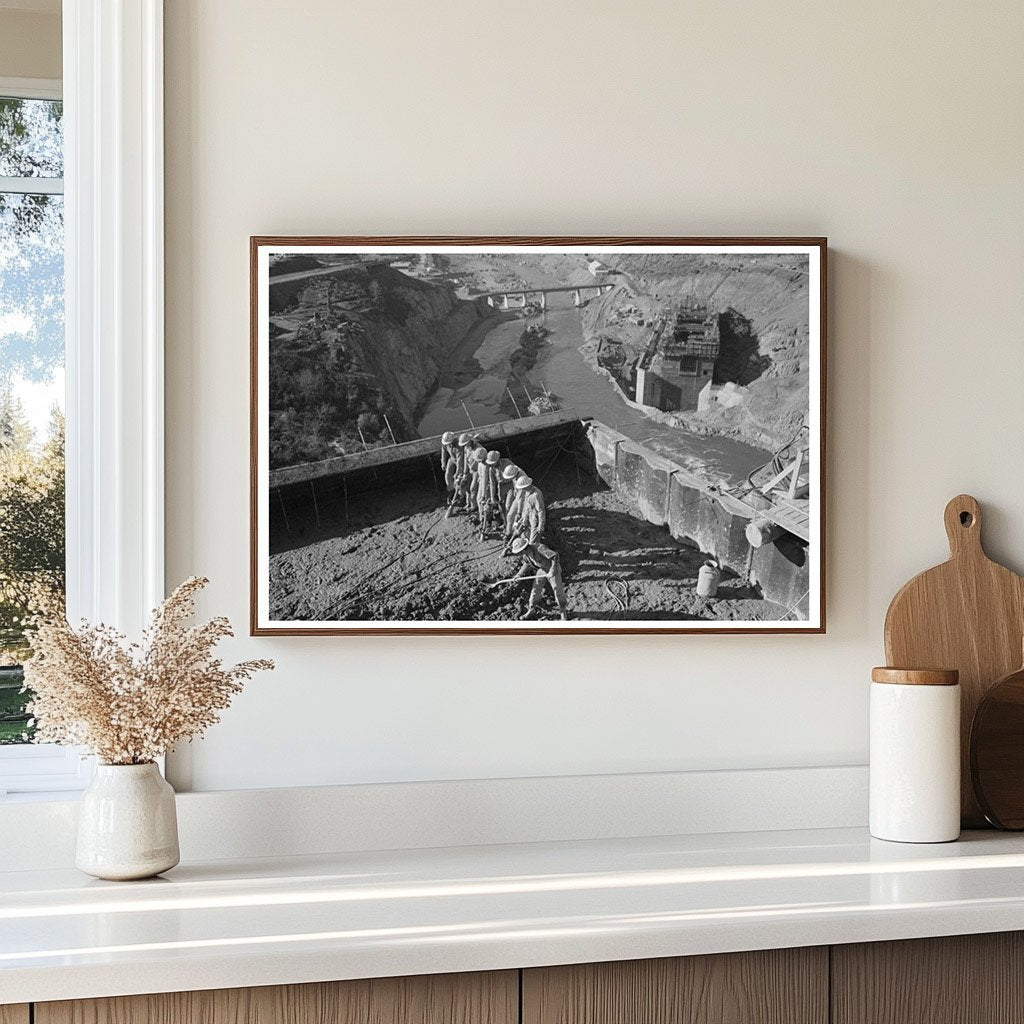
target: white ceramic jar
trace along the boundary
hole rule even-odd
[[[152,877],[175,866],[180,860],[174,789],[164,780],[155,762],[138,765],[97,765],[94,778],[80,800],[76,865],[80,870],[97,878],[113,880],[126,880]]]
[[[870,832],[875,838],[906,843],[932,843],[956,840],[960,833],[960,687],[956,670],[875,668],[872,673],[870,704]]]

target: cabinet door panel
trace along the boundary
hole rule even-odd
[[[962,1024],[1013,1024],[1024,1021],[1024,933],[995,933],[989,934],[834,946],[832,950],[832,1004],[834,1024]]]
[[[523,1024],[826,1024],[828,1017],[828,956],[826,948],[763,951],[534,969],[523,972]]]
[[[0,1024],[29,1024],[30,1017],[29,1012],[29,1008],[27,1004],[20,1004],[16,1005],[0,1005]]]
[[[36,1004],[35,1024],[518,1024],[518,972],[499,972],[443,975],[136,996]]]

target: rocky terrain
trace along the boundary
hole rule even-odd
[[[343,508],[320,509],[321,525],[309,519],[292,521],[293,540],[272,553],[270,561],[271,615],[291,620],[440,620],[505,621],[517,619],[527,607],[529,583],[505,584],[492,590],[487,583],[514,575],[519,560],[501,555],[502,544],[494,538],[479,542],[474,526],[463,516],[445,520],[442,496],[427,481],[371,492],[351,501],[346,519]],[[549,501],[548,544],[560,553],[569,608],[574,618],[596,620],[757,620],[778,617],[779,609],[733,575],[725,574],[716,599],[700,599],[695,592],[697,573],[706,556],[635,515],[619,495],[577,471],[570,461],[558,458],[530,468]],[[556,618],[549,589],[545,596],[545,618]]]
[[[684,301],[694,301],[721,315],[722,347],[713,383],[734,381],[748,388],[744,402],[732,408],[676,414],[670,418],[690,431],[731,436],[777,450],[798,432],[808,406],[809,329],[807,320],[809,279],[807,257],[787,255],[612,255],[601,257],[616,273],[609,276],[616,288],[588,304],[583,315],[587,341],[583,352],[592,364],[625,374],[648,341],[653,323]]]
[[[319,257],[295,256],[274,265],[280,280],[271,290],[270,395],[271,461],[273,468],[320,459],[415,437],[424,402],[439,386],[456,391],[484,373],[474,356],[491,325],[507,317],[473,298],[492,289],[596,283],[585,254],[523,255],[456,254],[432,256],[429,263],[412,260],[402,273],[382,261],[361,263],[351,256],[336,256],[336,264],[350,267],[343,275],[316,276]],[[735,382],[746,389],[736,405],[654,417],[691,432],[736,438],[764,448],[778,449],[799,431],[808,403],[807,259],[793,256],[604,254],[601,258],[615,287],[583,308],[584,355],[592,367],[611,373],[629,395],[631,367],[649,340],[654,323],[687,300],[705,304],[719,316],[722,345],[714,383]],[[523,385],[544,339],[524,335],[523,351],[501,371],[522,410],[535,398]],[[507,393],[500,398],[503,415],[518,415]]]
[[[270,447],[272,468],[316,460],[391,442],[391,430],[398,441],[415,438],[416,407],[435,386],[449,355],[486,316],[478,303],[457,298],[450,287],[421,281],[383,266],[353,270],[338,276],[314,277],[298,286],[277,286],[271,290],[270,351]]]

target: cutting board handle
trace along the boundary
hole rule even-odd
[[[953,498],[947,505],[944,512],[945,527],[949,543],[951,557],[984,557],[981,541],[981,530],[982,522],[980,505],[975,498],[965,493]]]

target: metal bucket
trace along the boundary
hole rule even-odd
[[[698,596],[708,598],[716,596],[721,575],[721,571],[718,563],[712,560],[707,560],[701,567],[698,573],[696,592]]]

